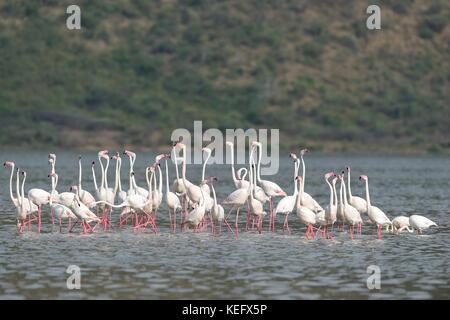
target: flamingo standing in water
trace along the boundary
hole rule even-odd
[[[5,161],[4,164],[5,167],[10,167],[11,169],[10,177],[9,182],[9,188],[11,201],[13,202],[14,206],[18,206],[18,198],[15,198],[13,194],[13,187],[12,187],[14,172],[15,167],[15,163],[11,161]],[[21,200],[23,204],[24,208],[28,208],[28,214],[30,214],[38,211],[38,207],[33,203],[26,197],[22,197]]]
[[[40,233],[41,229],[41,218],[42,206],[48,204],[51,194],[48,192],[42,189],[38,188],[33,188],[28,191],[28,199],[38,207],[38,233]]]
[[[349,166],[346,167],[347,173],[347,178],[348,198],[348,203],[352,206],[356,208],[361,215],[367,213],[367,205],[366,201],[362,198],[357,196],[353,196],[351,190],[351,170]]]
[[[306,231],[305,235],[307,240],[311,236],[312,239],[314,239],[313,225],[316,224],[316,214],[311,210],[305,206],[301,205],[301,199],[303,194],[303,190],[302,177],[297,175],[296,180],[298,182],[299,192],[296,199],[296,206],[295,208],[297,216],[302,223],[306,225]]]
[[[177,210],[181,210],[182,209],[180,200],[179,199],[175,193],[170,191],[169,187],[169,183],[168,166],[167,158],[170,158],[170,155],[165,155],[164,159],[165,163],[165,167],[166,189],[165,200],[168,208],[171,227],[174,231],[176,230],[176,226],[177,222],[176,215]],[[172,221],[171,213],[172,211],[174,215],[173,222]]]
[[[328,238],[331,238],[331,236],[328,232],[328,224],[329,224],[333,227],[334,223],[336,222],[337,210],[337,198],[335,186],[337,180],[336,175],[332,172],[328,172],[324,177],[327,184],[328,184],[330,191],[330,197],[329,204],[325,209],[325,217],[327,224],[325,227],[325,231],[327,234]],[[329,179],[331,176],[336,177],[332,180],[332,184],[330,184]]]
[[[258,217],[257,224],[259,233],[261,234],[262,230],[262,222],[263,216],[267,215],[266,214],[263,209],[263,203],[258,200],[254,197],[254,191],[255,189],[253,184],[254,178],[253,180],[253,175],[256,174],[252,168],[251,164],[250,163],[249,170],[249,180],[250,182],[248,188],[248,194],[249,194],[248,198],[249,210],[251,214],[253,214],[254,217]]]
[[[302,205],[308,207],[308,208],[316,213],[323,211],[323,209],[315,199],[308,193],[305,190],[306,173],[305,162],[303,157],[307,152],[308,154],[309,150],[305,148],[300,150],[300,157],[302,165],[302,185],[304,190],[303,195],[301,199]]]
[[[367,207],[367,212],[370,220],[377,225],[377,239],[381,239],[381,227],[386,226],[388,227],[392,225],[392,223],[385,213],[380,209],[378,207],[374,206],[371,205],[369,192],[368,177],[365,175],[361,175],[359,178],[360,180],[365,181],[365,187]]]
[[[88,191],[83,189],[82,186],[82,173],[81,156],[79,156],[78,160],[79,172],[78,181],[78,185],[75,185],[71,186],[70,191],[75,192],[78,196],[81,202],[87,206],[89,208],[93,208],[95,200],[94,196]]]
[[[213,196],[214,203],[211,211],[212,227],[214,236],[216,233],[216,223],[219,223],[220,231],[220,235],[222,232],[222,222],[223,224],[225,218],[224,213],[224,209],[221,205],[217,203],[217,199],[215,190],[213,185],[214,181],[218,181],[216,177],[213,177],[206,182],[212,183],[211,184],[211,189]]]
[[[349,225],[350,231],[350,239],[353,240],[353,234],[354,226],[357,225],[358,227],[359,232],[361,235],[361,228],[362,220],[360,214],[357,209],[350,205],[347,200],[345,181],[341,180],[341,184],[344,184],[343,189],[343,194],[344,192],[343,199],[344,213],[345,219]]]
[[[134,172],[134,164],[136,160],[136,155],[134,152],[127,150],[126,149],[123,153],[129,157],[130,165],[130,190],[129,188],[128,194],[133,193],[137,193],[141,195],[146,198],[148,197],[148,192],[149,191],[144,188],[140,187],[136,184],[135,176],[131,174],[131,172]]]
[[[17,224],[18,232],[20,233],[24,231],[26,223],[26,219],[29,213],[29,211],[23,199],[25,199],[24,192],[24,185],[26,178],[26,172],[22,171],[23,179],[21,187],[21,193],[19,190],[19,169],[17,169],[17,182],[16,186],[17,198],[16,212]],[[27,223],[31,223],[31,219]]]
[[[244,188],[248,188],[249,182],[244,179],[241,178],[239,172],[241,171],[238,171],[246,168],[242,168],[238,170],[237,175],[236,175],[235,171],[234,158],[234,144],[231,142],[226,142],[226,144],[230,149],[231,160],[232,178],[236,189]]]
[[[270,214],[269,231],[275,232],[275,222],[273,212],[273,197],[282,196],[286,196],[286,193],[275,183],[271,181],[266,180],[262,180],[260,176],[260,168],[262,156],[262,143],[255,141],[251,144],[256,146],[258,150],[258,157],[257,172],[256,174],[257,180],[264,192],[269,198]]]

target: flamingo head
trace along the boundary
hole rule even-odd
[[[92,161],[92,164],[91,164],[93,168],[95,165],[95,161]]]
[[[26,175],[26,171],[21,171],[22,176],[25,177],[26,177],[27,173]]]
[[[77,191],[77,189],[78,189],[76,185],[72,185],[71,187],[70,185],[69,191],[73,192],[71,191]]]
[[[242,180],[242,177],[241,172],[243,171],[247,172],[247,169],[245,168],[240,168],[237,172],[237,178],[238,180]]]
[[[56,160],[56,155],[52,153],[48,154],[48,159]]]
[[[350,166],[346,166],[346,171],[349,172],[350,172]]]
[[[81,154],[80,156],[79,154],[78,159],[81,160],[82,158]]]
[[[5,161],[4,164],[5,167],[14,167],[14,162],[10,161]]]
[[[302,182],[301,181],[303,180],[301,176],[296,176],[295,180],[298,181]]]
[[[325,174],[325,179],[329,179],[330,177],[335,175],[334,172],[331,171]]]
[[[306,148],[300,150],[300,155],[302,156],[309,152],[310,151]]]
[[[114,154],[116,155],[111,156],[111,158],[109,159],[114,160],[118,160],[120,158],[119,153]]]
[[[49,157],[48,159],[48,163],[51,164],[55,163],[54,162],[54,159]]]
[[[161,154],[155,157],[155,161],[158,165],[160,161],[166,158],[170,158],[170,154]]]
[[[361,175],[359,178],[359,180],[363,181],[367,181],[368,179],[369,178],[365,175]]]
[[[51,173],[48,173],[48,177],[56,177],[57,175],[57,174],[53,172],[49,172]]]

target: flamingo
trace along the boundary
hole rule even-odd
[[[249,183],[250,182],[246,181],[246,177],[248,173],[247,169],[245,167],[241,168],[237,171],[237,179],[241,182],[239,183],[237,188],[241,188],[242,187],[247,188]],[[241,173],[244,172],[243,174]]]
[[[275,220],[277,214],[280,213],[285,214],[285,218],[283,226],[283,232],[286,228],[290,234],[290,230],[288,224],[288,215],[293,211],[295,206],[295,202],[298,191],[297,183],[295,179],[298,175],[299,161],[295,154],[291,153],[290,156],[293,160],[294,166],[294,174],[293,178],[294,184],[294,191],[292,195],[287,196],[280,200],[275,210]]]
[[[33,188],[28,191],[28,199],[38,207],[38,233],[40,233],[41,229],[41,216],[42,206],[49,203],[50,195],[51,197],[50,193],[42,189],[38,188]]]
[[[137,186],[136,182],[135,177],[134,175],[131,175],[131,172],[134,172],[134,164],[136,160],[136,154],[133,152],[125,149],[124,154],[126,154],[129,158],[130,164],[130,188],[128,192],[128,194],[133,193],[137,193],[141,195],[146,198],[148,197],[148,192],[149,191],[144,188]]]
[[[306,234],[305,232],[306,239],[309,239],[310,234],[313,240],[314,238],[313,224],[316,224],[316,214],[311,210],[305,206],[301,205],[301,200],[303,193],[303,185],[301,176],[297,176],[296,179],[299,188],[299,192],[297,195],[295,208],[297,216],[302,223],[306,225]]]
[[[194,204],[194,208],[188,213],[186,221],[182,224],[187,224],[192,227],[194,228],[194,232],[196,232],[201,222],[203,221],[206,210],[204,193],[200,191],[201,198],[199,202]],[[185,190],[189,193],[189,187]],[[202,181],[202,184],[207,182],[206,181]]]
[[[70,208],[79,221],[81,221],[81,225],[84,231],[84,233],[93,232],[95,228],[96,227],[92,228],[90,225],[91,222],[97,222],[97,223],[101,222],[101,219],[94,214],[87,206],[82,203],[77,194],[75,194],[72,204],[71,203]],[[70,233],[70,228],[69,231]]]
[[[337,204],[337,208],[336,219],[339,224],[342,224],[342,231],[344,231],[345,222],[346,222],[345,218],[344,209],[344,205],[342,197],[343,189],[343,185],[341,182],[340,190],[340,194],[339,203]],[[344,178],[344,176],[342,175],[338,175],[337,178],[342,181]]]
[[[393,224],[392,223],[385,213],[382,210],[375,206],[372,206],[370,200],[368,181],[368,177],[365,175],[361,175],[359,178],[360,180],[365,181],[365,187],[367,207],[367,212],[370,220],[377,225],[377,239],[381,239],[381,227],[386,226],[390,226]]]
[[[127,195],[127,193],[126,192],[122,190],[121,179],[121,174],[120,176],[121,168],[121,158],[119,152],[116,152],[116,155],[112,156],[111,159],[116,161],[115,183],[114,191],[114,195],[118,194],[117,195],[120,201],[122,202],[126,199]]]
[[[251,164],[250,163],[249,172],[249,182],[248,191],[249,197],[248,195],[249,210],[254,216],[258,217],[258,222],[257,224],[259,232],[261,235],[262,229],[262,219],[266,214],[263,209],[263,203],[255,198],[254,195],[253,174],[254,169],[253,171]],[[236,231],[237,229],[237,224],[236,226]]]
[[[301,201],[303,206],[305,206],[316,213],[317,213],[324,210],[323,209],[319,204],[311,195],[304,191],[303,194]],[[308,154],[309,150],[305,148],[300,150],[300,157],[302,165],[302,185],[303,189],[305,189],[306,173],[305,162],[303,157],[307,152]]]
[[[75,194],[71,192],[66,192],[58,193],[54,192],[56,187],[57,187],[58,181],[58,174],[55,172],[50,172],[47,177],[51,177],[54,182],[53,188],[52,189],[51,196],[49,200],[49,201],[51,205],[54,201],[56,203],[61,204],[67,207],[71,205],[73,201],[73,196],[74,198]]]
[[[205,179],[205,174],[206,166],[208,161],[211,156],[212,150],[209,148],[205,147],[203,148],[202,149],[202,153],[203,151],[206,155],[206,158],[203,164],[202,171],[202,181],[206,180]],[[205,194],[209,196],[211,193],[208,183],[202,183],[201,186],[201,188]]]
[[[335,174],[333,172],[329,172],[324,175],[325,180],[329,187],[330,191],[330,197],[329,204],[325,209],[325,218],[327,222],[327,224],[325,227],[327,234],[328,232],[328,224],[329,224],[333,227],[334,223],[336,222],[337,216],[337,198],[336,191],[335,187],[337,179]],[[336,177],[332,180],[332,184],[331,185],[328,179],[332,176]],[[332,236],[328,235],[329,239]]]
[[[353,240],[353,233],[354,225],[358,225],[358,228],[361,233],[361,228],[362,220],[360,214],[357,209],[349,204],[347,200],[345,182],[342,178],[341,183],[341,185],[344,184],[343,189],[343,198],[344,214],[346,222],[349,224],[350,232],[350,239]]]
[[[21,187],[21,193],[19,190],[19,169],[17,169],[17,181],[16,185],[17,199],[16,212],[17,224],[18,232],[20,233],[24,231],[25,226],[26,222],[25,221],[28,215],[29,210],[28,209],[25,202],[22,200],[25,198],[24,193],[24,185],[26,178],[26,172],[22,171],[23,179]],[[31,222],[31,218],[29,222],[30,224]]]
[[[176,174],[176,178],[173,182],[172,189],[177,193],[180,195],[185,194],[186,192],[183,181],[183,179],[179,177],[177,153],[175,149],[176,145],[172,148],[172,150],[174,157],[173,159],[175,164]]]
[[[396,216],[392,221],[392,231],[397,233],[401,233],[405,229],[410,232],[413,232],[413,229],[410,229],[410,218],[405,216]]]
[[[176,145],[176,146],[182,149],[183,153],[182,164],[182,179],[186,192],[186,194],[189,200],[195,203],[199,203],[202,198],[202,194],[203,194],[202,190],[199,186],[195,185],[186,179],[186,145],[180,142],[179,141]]]
[[[75,185],[71,186],[70,191],[74,191],[78,196],[79,197],[81,202],[87,206],[89,208],[93,208],[93,204],[95,200],[94,196],[88,191],[83,189],[82,186],[82,173],[81,156],[79,156],[78,161],[79,168],[78,185]]]
[[[419,215],[411,215],[409,218],[409,223],[413,229],[417,229],[418,233],[422,233],[422,231],[427,229],[433,226],[437,226],[437,224],[431,220],[423,216]]]
[[[257,172],[256,174],[257,180],[264,192],[269,198],[270,211],[270,215],[269,230],[275,231],[275,222],[272,208],[273,206],[273,197],[282,196],[286,196],[286,192],[285,192],[275,183],[271,181],[266,180],[262,180],[260,176],[260,169],[262,154],[262,143],[255,141],[251,145],[255,145],[258,150],[258,157]]]
[[[170,221],[172,229],[175,231],[176,229],[176,214],[177,210],[181,210],[181,204],[179,199],[176,194],[170,191],[169,188],[169,184],[168,165],[167,158],[170,158],[170,155],[166,155],[164,158],[165,164],[166,187],[165,201],[168,208]],[[174,220],[172,224],[171,212],[172,211],[174,215]]]
[[[367,213],[367,205],[366,201],[362,198],[357,196],[353,196],[351,190],[351,179],[350,174],[351,176],[351,170],[349,166],[346,167],[346,168],[348,176],[347,177],[348,198],[348,203],[352,206],[356,208],[360,214],[364,214]]]
[[[244,169],[246,168],[242,168],[238,170],[238,178],[237,178],[235,173],[234,158],[234,144],[231,142],[226,142],[226,144],[229,148],[230,146],[231,156],[231,162],[232,176],[234,184],[236,188],[237,189],[244,188],[248,188],[249,182],[245,180],[240,178],[239,171],[240,170]]]
[[[12,183],[14,172],[15,167],[15,163],[11,161],[5,161],[4,164],[5,167],[10,167],[11,169],[10,177],[9,182],[10,196],[11,200],[16,208],[18,204],[18,198],[15,198],[13,194],[13,190]],[[23,206],[28,209],[29,215],[33,212],[37,212],[39,208],[26,197],[22,197],[21,200],[23,202]]]
[[[214,204],[211,210],[211,218],[213,222],[212,224],[213,232],[214,236],[216,232],[216,228],[215,224],[219,222],[220,228],[220,235],[222,232],[222,223],[224,222],[225,218],[224,213],[224,209],[221,205],[217,203],[217,199],[215,189],[213,183],[214,181],[218,181],[216,177],[212,177],[208,182],[211,183],[211,189],[213,196]]]

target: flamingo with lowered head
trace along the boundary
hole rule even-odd
[[[437,224],[431,220],[423,216],[419,215],[411,215],[409,218],[409,223],[412,228],[417,230],[419,234],[423,232],[421,231],[428,229],[433,226],[437,227]]]
[[[231,160],[232,178],[236,189],[244,188],[248,188],[249,182],[244,179],[241,178],[239,173],[241,169],[246,169],[244,168],[238,169],[237,176],[235,172],[234,155],[234,145],[233,143],[228,141],[226,144],[230,149]]]
[[[374,206],[371,205],[369,191],[368,178],[366,175],[362,175],[358,178],[365,182],[365,187],[367,207],[367,212],[370,220],[377,225],[377,239],[381,239],[381,227],[386,226],[388,227],[392,225],[392,223],[385,213],[380,209],[378,207]]]

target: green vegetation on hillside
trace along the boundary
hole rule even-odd
[[[300,144],[324,151],[387,152],[448,152],[450,148],[450,65],[450,5],[448,1],[404,0],[375,1],[382,9],[382,30],[367,31],[365,8],[374,1],[283,1],[139,0],[97,1],[17,0],[0,3],[0,144],[28,146],[53,145],[72,147],[124,146],[153,147],[167,144],[172,130],[179,127],[192,128],[194,120],[203,120],[203,128],[280,128],[283,145],[287,147]],[[71,31],[66,28],[66,6],[76,3],[82,8],[81,31]]]

